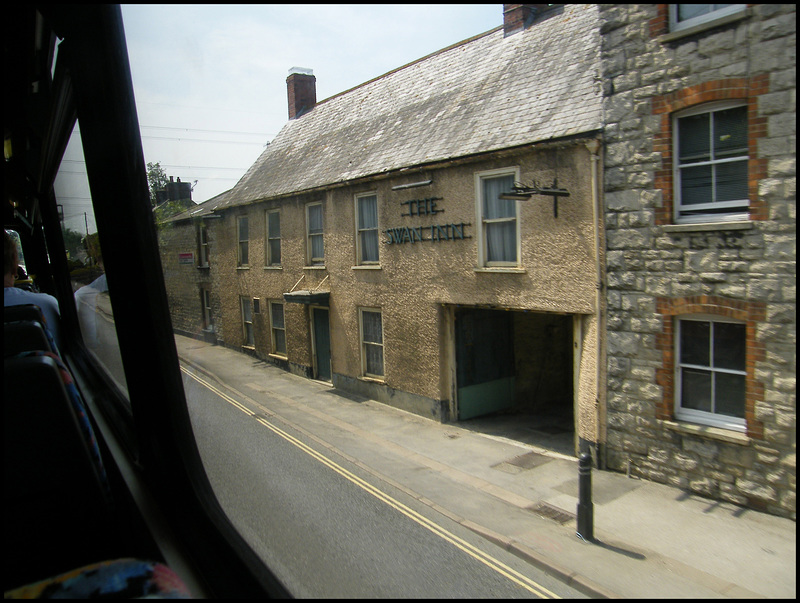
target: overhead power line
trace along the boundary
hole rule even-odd
[[[196,142],[222,144],[242,145],[265,146],[266,143],[259,141],[255,142],[239,141],[225,140],[190,138],[168,137],[142,135],[142,140],[164,140],[178,142]]]
[[[168,126],[151,126],[141,125],[140,128],[143,129],[170,130],[176,130],[190,132],[194,132],[210,134],[226,134],[250,136],[269,137],[270,134],[260,132],[242,131],[218,130],[214,130],[191,128]]]

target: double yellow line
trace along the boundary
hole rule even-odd
[[[522,574],[499,561],[400,502],[380,490],[291,435],[257,414],[210,383],[181,367],[185,373],[244,413],[254,418],[261,424],[332,470],[373,496],[480,562],[502,575],[524,589],[541,598],[560,598],[560,597]]]

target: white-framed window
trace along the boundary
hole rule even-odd
[[[379,241],[377,195],[373,193],[356,196],[356,220],[357,236],[356,240],[357,254],[357,264],[362,265],[375,265],[379,263]]]
[[[272,344],[272,353],[277,355],[286,356],[287,352],[284,309],[284,304],[279,302],[270,302],[271,346]]]
[[[723,102],[700,106],[676,113],[673,118],[673,142],[676,222],[690,222],[741,219],[747,219],[749,208],[748,164],[749,157],[748,140],[747,105],[741,103]]]
[[[277,266],[281,265],[281,233],[280,214],[279,210],[271,210],[266,212],[266,227],[267,237],[266,254],[267,252],[266,263],[267,266]]]
[[[252,303],[250,297],[240,296],[240,300],[242,316],[244,346],[252,347],[255,345],[254,338]]]
[[[362,357],[362,374],[367,377],[382,379],[384,375],[384,349],[382,327],[382,315],[380,309],[372,308],[359,308],[360,320],[360,333]]]
[[[198,231],[199,264],[199,267],[209,267],[208,233],[208,228],[204,225],[200,225]]]
[[[201,289],[201,298],[203,322],[203,328],[208,329],[213,326],[213,322],[211,300],[211,292],[207,289]]]
[[[237,265],[241,267],[249,266],[249,220],[247,216],[239,216],[237,219],[237,238],[238,242]]]
[[[735,14],[742,12],[746,9],[746,4],[669,4],[670,14],[670,31],[678,31],[699,25],[712,22],[720,18]]]
[[[323,213],[323,207],[322,203],[314,203],[306,206],[307,242],[308,265],[320,265],[324,264],[324,245],[323,234],[324,230]]]
[[[519,171],[515,168],[510,168],[477,173],[475,177],[476,198],[478,218],[480,225],[479,240],[479,265],[485,267],[519,267],[520,248],[519,201],[502,199],[500,195],[511,191],[515,181],[519,181]]]
[[[745,431],[746,365],[746,323],[722,320],[718,317],[684,316],[676,319],[677,336],[676,344],[675,415],[677,419],[740,431]]]

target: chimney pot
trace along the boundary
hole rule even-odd
[[[313,74],[313,70],[299,67],[294,67],[289,70],[289,75],[287,79],[288,111],[289,119],[295,119],[311,110],[316,105],[316,79]]]

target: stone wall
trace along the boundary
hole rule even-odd
[[[188,221],[168,222],[159,226],[159,245],[164,279],[167,284],[167,294],[174,331],[195,337],[202,337],[204,328],[201,291],[204,288],[212,291],[210,268],[199,266],[198,231],[200,223]],[[212,318],[219,313],[214,311],[217,296],[212,296]]]
[[[606,146],[604,191],[607,234],[608,324],[608,467],[716,498],[794,518],[796,494],[796,385],[795,58],[796,34],[794,5],[754,5],[732,18],[680,36],[669,32],[668,5],[600,5]],[[734,223],[680,224],[673,219],[672,114],[678,110],[722,99],[736,99],[748,109],[749,219]],[[746,431],[740,432],[679,421],[674,417],[675,317],[684,314],[707,314],[739,320],[747,328]]]

